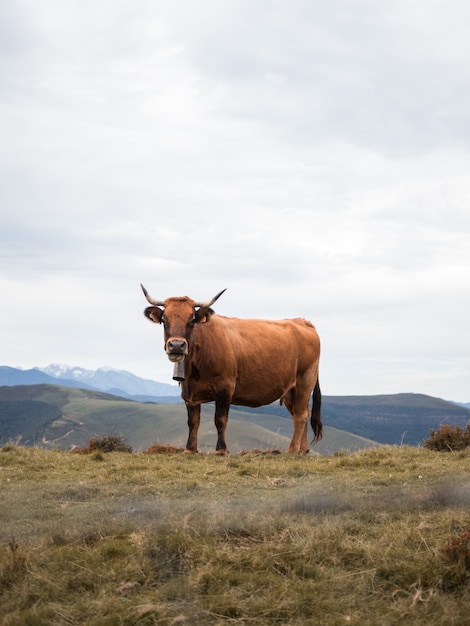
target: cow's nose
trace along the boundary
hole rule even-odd
[[[185,352],[187,344],[187,342],[183,339],[169,339],[167,343],[167,346],[168,352],[175,353],[181,353]]]

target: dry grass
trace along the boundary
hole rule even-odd
[[[422,449],[382,447],[353,454],[302,458],[281,454],[247,453],[225,459],[212,454],[192,456],[179,453],[75,455],[63,452],[5,446],[0,452],[0,624],[50,626],[60,625],[247,624],[320,625],[467,624],[470,587],[469,561],[464,554],[470,523],[470,457],[467,451],[445,455]]]

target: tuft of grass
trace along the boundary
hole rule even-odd
[[[452,562],[455,562],[462,566],[462,568],[470,573],[470,528],[463,531],[456,536],[448,538],[445,546],[443,547],[446,554]]]
[[[186,455],[169,450],[151,454],[107,453],[98,464],[91,456],[12,446],[0,453],[0,622],[6,626],[82,624],[105,625],[202,624],[363,625],[412,623],[420,625],[467,624],[470,571],[467,561],[470,521],[470,455],[465,451],[446,456],[426,449],[385,446],[351,454],[344,453],[327,457],[250,452],[223,458],[212,454]]]
[[[184,448],[178,447],[171,444],[164,444],[154,443],[148,448],[143,452],[146,454],[163,454],[176,453],[180,453],[184,452]]]

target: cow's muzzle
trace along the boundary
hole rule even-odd
[[[186,339],[175,338],[171,338],[167,341],[166,348],[166,352],[168,357],[171,362],[178,362],[182,361],[188,352],[188,345]]]

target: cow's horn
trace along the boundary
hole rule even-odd
[[[164,306],[164,302],[162,301],[158,301],[152,298],[147,291],[143,285],[142,284],[140,285],[145,296],[147,300],[151,305],[158,306]]]
[[[195,304],[196,307],[201,307],[210,306],[215,303],[218,298],[227,290],[225,289],[224,289],[220,292],[213,298],[209,301],[208,302],[198,303]]]

